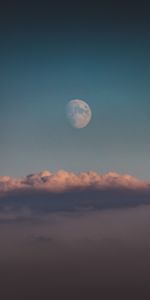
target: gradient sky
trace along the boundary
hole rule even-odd
[[[64,169],[72,171],[95,170],[99,172],[106,172],[110,170],[128,173],[143,178],[150,178],[150,162],[149,158],[150,148],[150,83],[150,24],[147,6],[142,1],[142,5],[123,4],[116,1],[103,1],[98,5],[84,3],[83,1],[70,3],[66,1],[55,3],[27,1],[26,3],[16,1],[12,3],[8,0],[1,4],[0,15],[0,149],[0,175],[9,175],[18,176],[46,169],[54,171],[58,169]],[[86,128],[78,130],[71,127],[66,118],[65,111],[67,102],[75,98],[80,98],[88,102],[93,112],[92,122]]]

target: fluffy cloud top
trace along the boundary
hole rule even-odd
[[[4,195],[4,194],[12,191],[25,190],[43,190],[53,192],[55,193],[64,192],[76,189],[82,190],[87,189],[101,190],[104,189],[115,188],[132,189],[130,190],[139,189],[143,189],[145,190],[150,189],[150,183],[142,181],[138,179],[127,174],[122,175],[114,172],[110,172],[105,174],[99,174],[95,172],[91,171],[87,172],[83,172],[76,174],[71,172],[63,171],[65,170],[60,170],[54,173],[47,170],[36,174],[31,174],[25,177],[19,178],[15,178],[7,176],[0,176],[0,195]]]
[[[138,179],[126,174],[122,175],[112,172],[105,174],[99,174],[95,172],[83,172],[76,174],[62,170],[55,172],[44,171],[36,174],[31,174],[25,177],[19,178],[14,178],[7,176],[0,177],[0,219],[15,218],[19,218],[19,220],[26,218],[41,216],[51,213],[64,212],[78,212],[98,210],[135,207],[141,205],[150,205],[150,183]]]

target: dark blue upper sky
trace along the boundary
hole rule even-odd
[[[77,171],[92,169],[101,172],[112,170],[120,172],[127,172],[142,178],[150,178],[150,164],[149,160],[150,146],[150,86],[149,82],[150,76],[150,25],[147,7],[138,5],[134,6],[130,3],[123,6],[116,2],[112,1],[91,6],[81,1],[71,6],[67,1],[53,4],[49,3],[32,2],[20,5],[16,2],[12,4],[8,1],[7,5],[2,3],[0,38],[1,42],[0,53],[0,138],[0,171],[1,175],[7,174],[12,175],[22,175],[44,169],[54,170],[63,168],[68,170]],[[92,122],[86,128],[79,130],[72,128],[66,118],[65,111],[67,102],[75,98],[80,98],[88,102],[93,112]]]

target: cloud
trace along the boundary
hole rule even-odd
[[[112,209],[129,207],[133,207],[145,204],[150,205],[150,183],[142,181],[129,175],[122,175],[112,172],[102,175],[95,172],[84,172],[77,174],[61,170],[53,174],[52,172],[46,171],[35,174],[32,174],[22,178],[0,177],[0,216],[4,215],[6,220],[8,214],[10,219],[14,215],[17,220],[44,217],[51,213],[63,212],[64,213],[76,212],[80,213],[97,210]]]
[[[139,189],[150,189],[150,183],[142,181],[138,179],[127,174],[123,175],[114,172],[110,172],[106,174],[99,174],[95,172],[91,171],[87,172],[82,172],[77,174],[69,172],[63,170],[59,170],[58,172],[52,173],[48,171],[44,171],[36,174],[31,174],[23,178],[14,178],[7,176],[0,176],[0,194],[3,195],[8,192],[21,189],[26,190],[43,190],[53,192],[64,192],[69,191],[73,189],[85,189],[90,188],[96,190],[111,188]]]

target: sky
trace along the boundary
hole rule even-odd
[[[150,237],[149,233],[150,223],[150,141],[149,137],[150,127],[150,22],[148,2],[144,1],[140,2],[107,0],[97,1],[71,0],[40,1],[1,0],[0,5],[0,246],[0,288],[2,299],[8,300],[69,299],[95,300],[100,299],[150,299]],[[92,112],[91,122],[83,129],[73,128],[66,115],[66,106],[71,99],[82,99],[88,103]]]
[[[56,3],[35,1],[25,2],[13,1],[1,2],[0,17],[0,128],[0,175],[21,176],[47,169],[54,171],[61,169],[76,172],[94,170],[101,173],[113,170],[122,173],[128,173],[143,179],[149,179],[150,163],[149,159],[150,145],[149,135],[150,129],[150,89],[149,85],[150,71],[150,41],[149,37],[150,27],[148,8],[144,2],[135,5],[131,2],[122,4],[117,1],[105,1],[88,3],[83,1],[70,2],[66,1]],[[83,99],[90,105],[92,112],[92,121],[85,129],[75,129],[70,126],[65,113],[68,101],[76,98]]]

